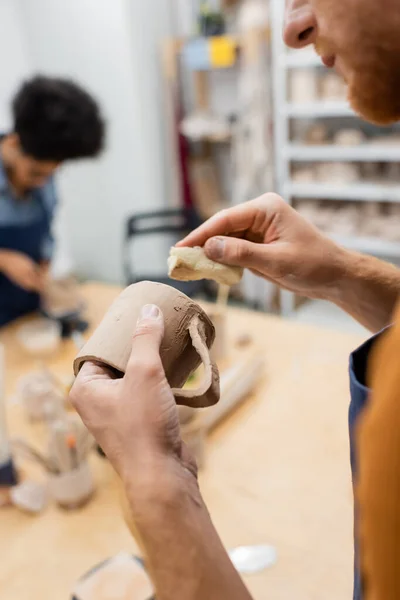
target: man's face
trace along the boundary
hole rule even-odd
[[[59,162],[37,160],[23,152],[19,142],[18,136],[12,135],[12,160],[10,166],[10,176],[15,186],[22,190],[29,190],[43,186],[46,182],[55,172],[59,165]]]
[[[313,43],[326,66],[336,68],[348,84],[350,105],[365,119],[378,124],[388,124],[400,120],[400,2],[396,0],[288,0],[287,5],[284,35],[285,42],[292,48],[300,48]]]

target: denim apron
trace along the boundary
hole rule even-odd
[[[351,401],[349,411],[350,452],[353,487],[357,477],[357,471],[354,432],[358,417],[367,404],[370,390],[367,386],[366,379],[368,360],[372,346],[381,332],[368,340],[350,356],[350,363],[349,367],[350,375],[350,381]],[[354,561],[354,589],[353,600],[362,600],[362,584],[359,566],[359,555],[358,551],[356,530],[357,526],[357,510],[355,505],[354,512],[354,530],[355,528],[354,543],[355,554]]]
[[[33,222],[26,225],[0,225],[0,249],[15,251],[25,254],[38,264],[42,261],[42,254],[43,242],[50,227],[49,217],[40,198],[41,216]],[[27,291],[10,281],[4,274],[0,273],[0,327],[17,318],[27,313],[37,310],[40,302],[39,295],[33,292]]]

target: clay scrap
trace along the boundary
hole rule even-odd
[[[225,265],[212,261],[207,257],[203,248],[199,247],[172,247],[170,251],[170,255],[168,260],[169,278],[182,281],[189,281],[205,279],[213,280],[220,284],[231,286],[240,282],[243,275],[243,268]]]

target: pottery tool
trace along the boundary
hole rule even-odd
[[[57,466],[57,468],[60,473],[64,473],[72,470],[72,459],[70,450],[67,444],[67,438],[68,430],[64,422],[57,421],[51,425],[51,435],[49,447],[49,451],[52,458]]]
[[[231,286],[239,283],[243,275],[243,269],[239,267],[235,267],[226,265],[212,261],[207,257],[203,248],[199,247],[172,247],[170,251],[170,255],[168,259],[169,277],[176,280],[183,281],[192,281],[204,279],[208,279],[213,280],[220,284]]]
[[[78,467],[77,441],[74,435],[69,433],[66,437],[66,443],[70,453],[70,456],[71,470],[77,469]]]
[[[69,417],[63,420],[50,423],[49,455],[52,456],[59,472],[64,473],[78,469],[84,463],[95,444],[94,439],[81,421],[76,418]]]

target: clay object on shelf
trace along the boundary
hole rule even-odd
[[[335,135],[333,140],[335,145],[346,146],[355,146],[360,145],[364,143],[366,138],[362,132],[356,129],[340,129]]]
[[[188,247],[172,247],[170,251],[170,255],[168,259],[169,277],[176,280],[187,281],[206,279],[210,279],[215,281],[220,284],[231,286],[240,282],[243,275],[243,269],[239,267],[235,267],[221,264],[211,260],[207,257],[203,248],[197,247],[192,248]]]
[[[327,143],[329,139],[329,135],[327,127],[323,124],[319,123],[320,124],[315,124],[309,127],[306,132],[304,140],[306,144],[313,145],[323,145]]]
[[[296,103],[306,103],[315,102],[318,98],[318,77],[314,70],[308,69],[298,69],[291,73],[290,82],[290,92],[291,102]]]
[[[160,349],[160,354],[168,382],[172,388],[177,403],[196,408],[211,406],[219,401],[219,375],[217,367],[210,357],[210,350],[215,338],[215,330],[210,319],[198,304],[174,288],[163,284],[152,282],[139,282],[125,289],[112,304],[99,326],[79,353],[74,362],[74,373],[77,374],[85,361],[93,361],[109,366],[122,376],[125,372],[132,348],[132,338],[142,307],[147,304],[155,304],[160,308],[164,316],[165,328],[163,340]],[[181,389],[191,374],[199,367],[202,362],[204,366],[203,378],[197,389]]]
[[[345,100],[347,96],[347,87],[346,85],[340,76],[334,73],[327,73],[321,78],[320,83],[320,89],[321,99],[330,101],[331,100]]]
[[[381,225],[382,219],[381,204],[377,202],[366,202],[362,207],[360,211],[360,235],[363,235],[367,237],[378,237],[381,232]]]
[[[314,166],[310,166],[308,167],[297,167],[293,169],[292,176],[292,181],[299,183],[311,183],[315,182],[316,178],[316,172]]]
[[[363,179],[371,181],[378,182],[382,179],[383,172],[382,171],[382,167],[381,163],[373,162],[366,162],[361,165],[360,169],[360,173]]]
[[[343,205],[335,211],[335,215],[333,219],[331,219],[331,224],[329,230],[332,233],[345,236],[349,236],[358,235],[360,227],[360,213],[359,208],[354,204],[349,203]]]
[[[386,165],[385,164],[384,172],[385,178],[387,182],[393,183],[400,184],[400,165],[397,163],[390,163]]]
[[[340,184],[356,182],[360,180],[360,170],[356,164],[343,162],[329,163],[320,162],[315,166],[316,176],[317,179],[322,182],[328,182],[334,184]]]

